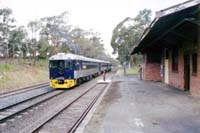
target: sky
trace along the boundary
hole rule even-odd
[[[107,53],[112,54],[112,48],[110,44],[111,39],[113,30],[117,24],[127,17],[135,17],[139,11],[145,9],[143,8],[151,9],[153,17],[155,16],[155,12],[166,8],[185,1],[187,0],[0,0],[0,8],[8,7],[13,10],[13,14],[19,25],[26,25],[29,21],[38,19],[42,17],[57,15],[67,10],[70,14],[70,23],[75,26],[79,27],[86,30],[92,29],[95,31],[100,33],[104,43],[104,47]]]

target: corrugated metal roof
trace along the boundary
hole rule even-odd
[[[183,23],[189,19],[193,17],[193,15],[199,12],[199,8],[200,0],[191,0],[193,1],[188,1],[172,7],[162,10],[158,12],[156,17],[152,22],[149,27],[145,30],[139,42],[133,49],[131,53],[132,54],[142,51],[142,50],[151,45],[163,37],[171,30],[172,30]]]
[[[196,5],[200,4],[200,0],[191,0],[184,2],[170,7],[159,11],[157,12],[156,13],[156,18],[158,18],[163,17],[176,12],[183,10]]]

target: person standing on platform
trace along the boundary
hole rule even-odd
[[[139,67],[138,73],[139,71],[139,77],[141,81],[142,79],[142,67],[140,63],[138,67]]]
[[[104,71],[103,74],[103,81],[107,80],[106,79],[106,71]]]
[[[126,62],[123,63],[124,75],[126,75]]]

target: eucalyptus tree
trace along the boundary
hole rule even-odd
[[[28,27],[28,31],[30,34],[30,36],[31,40],[30,38],[28,45],[29,43],[29,53],[32,58],[33,56],[34,62],[35,65],[36,54],[38,50],[38,46],[39,34],[41,30],[41,25],[40,21],[36,20],[34,21],[30,21],[27,26]]]
[[[99,33],[93,33],[93,35],[90,39],[91,42],[94,48],[94,49],[93,53],[95,58],[102,59],[106,59],[104,58],[105,52],[103,41],[101,38]]]
[[[133,46],[137,44],[142,34],[146,27],[150,24],[151,20],[151,10],[145,9],[141,11],[140,11],[136,17],[134,18],[127,17],[122,21],[114,28],[112,37],[111,41],[111,45],[113,49],[113,54],[118,54],[118,60],[119,60],[121,64],[130,60],[130,53]]]
[[[9,44],[12,52],[9,52],[11,58],[11,55],[14,59],[15,55],[16,55],[24,57],[26,55],[25,52],[26,49],[24,48],[26,43],[26,39],[27,33],[24,27],[25,26],[20,26],[11,31],[9,39]]]
[[[69,35],[71,39],[71,45],[68,47],[70,47],[70,51],[73,53],[77,54],[84,55],[83,49],[85,48],[82,48],[86,45],[87,45],[88,42],[86,38],[85,39],[86,35],[86,31],[80,28],[75,27],[77,28],[72,28],[72,29],[69,34]]]
[[[48,40],[49,40],[51,46],[53,46],[53,52],[52,54],[59,52],[59,47],[62,45],[67,44],[71,42],[71,39],[68,37],[69,31],[71,27],[68,23],[69,17],[69,16],[68,12],[64,12],[60,14],[55,16],[41,18],[41,21],[43,25],[43,32],[48,36]]]
[[[0,54],[7,58],[9,57],[9,40],[10,32],[15,26],[14,24],[15,20],[12,14],[12,10],[8,8],[3,8],[5,9],[0,9]]]
[[[78,54],[93,58],[101,58],[104,54],[104,49],[102,40],[99,33],[95,32],[91,30],[84,30],[80,28],[77,28],[73,29],[70,33],[71,39],[72,37],[72,42],[79,45]]]
[[[51,47],[50,46],[47,38],[43,36],[41,36],[39,41],[38,42],[38,48],[39,58],[44,58],[44,59],[48,57],[48,53],[50,53],[51,49]]]

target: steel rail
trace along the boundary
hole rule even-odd
[[[67,133],[74,133],[78,127],[81,123],[92,108],[98,99],[102,94],[104,91],[106,87],[105,85],[104,89],[101,90],[95,97],[86,109],[82,114],[80,117],[71,128]]]
[[[25,99],[16,103],[3,107],[0,108],[0,112],[4,110],[12,107],[23,103],[36,98],[51,92],[55,90],[50,90],[41,94],[39,94],[35,96]],[[41,88],[40,87],[40,89],[41,89]]]
[[[89,89],[84,92],[79,96],[71,102],[63,107],[63,108],[53,114],[54,115],[49,116],[49,118],[45,120],[39,125],[32,130],[28,132],[31,132],[29,133],[38,132],[39,131],[41,127],[57,116],[63,111],[70,107],[71,105],[77,101],[82,97],[88,93],[90,91],[98,85],[96,84],[94,85]]]
[[[47,101],[50,99],[54,98],[55,97],[64,93],[65,92],[67,92],[63,90],[63,91],[56,93],[53,95],[45,98],[35,103],[28,105],[26,105],[28,106],[21,109],[22,110],[17,110],[17,111],[10,114],[4,117],[0,118],[0,123],[3,123],[8,120],[23,112],[24,112],[29,109],[33,107],[38,106],[38,105]],[[9,109],[19,105],[21,104],[19,102],[18,104],[10,106],[11,107],[8,107],[5,109],[1,111],[0,112],[2,113],[4,112],[2,111],[7,112],[6,110],[10,110]],[[21,102],[23,103],[27,102],[33,99],[32,97],[31,99],[25,100],[27,101]],[[47,95],[47,93],[41,95],[40,96],[45,95]],[[52,92],[52,93],[56,91],[51,91],[48,93]],[[40,97],[38,96],[36,97],[34,97],[34,100],[35,98]]]
[[[48,82],[45,82],[43,83],[31,86],[25,87],[19,89],[6,92],[2,93],[0,93],[0,98],[3,98],[9,96],[18,94],[22,93],[36,89],[40,89],[38,88],[49,86]]]

